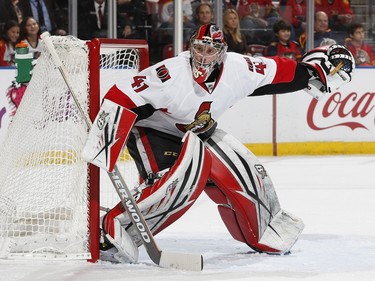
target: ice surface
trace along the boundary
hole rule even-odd
[[[293,281],[297,280],[316,281],[375,281],[375,155],[367,156],[264,157],[260,158],[274,182],[282,207],[305,220],[306,227],[299,240],[295,245],[290,255],[276,256],[254,253],[247,246],[232,239],[220,219],[215,206],[205,195],[201,196],[185,216],[156,237],[159,247],[167,251],[203,254],[205,266],[203,272],[189,272],[156,267],[150,260],[142,247],[140,249],[140,264],[123,265],[101,262],[94,264],[83,262],[8,261],[0,259],[0,281],[98,281],[143,280],[162,281],[195,280],[230,280]]]

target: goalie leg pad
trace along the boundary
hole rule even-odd
[[[120,105],[115,101],[105,98],[104,98],[100,109],[91,128],[81,155],[84,160],[104,169],[111,172],[112,171],[125,144],[136,119],[137,115],[131,111]]]
[[[294,215],[281,209],[277,214],[273,217],[259,242],[259,246],[267,245],[267,247],[280,250],[276,253],[288,253],[297,240],[304,228],[304,224],[302,220]]]
[[[216,203],[220,204],[219,210],[222,218],[229,231],[235,239],[245,242],[252,248],[260,252],[277,253],[284,253],[290,249],[297,239],[303,228],[287,236],[283,233],[273,229],[271,224],[274,218],[281,210],[277,196],[272,182],[263,166],[253,154],[237,140],[231,136],[220,130],[216,130],[213,136],[206,141],[206,145],[209,149],[212,157],[212,166],[210,178],[215,184],[218,190],[208,187],[205,190],[209,197],[213,199]],[[280,236],[281,243],[271,243],[269,239],[262,238],[270,231],[274,231],[274,234]],[[282,227],[288,227],[282,223]],[[223,194],[226,199],[223,199]]]
[[[134,194],[139,208],[144,216],[152,233],[156,234],[158,233],[181,217],[193,204],[202,192],[207,181],[211,166],[211,160],[210,155],[199,138],[193,132],[189,132],[184,136],[183,145],[180,154],[174,165],[159,179],[152,185],[142,187],[138,190],[139,194]],[[115,214],[122,224],[136,241],[137,245],[141,243],[127,213],[121,207],[110,211],[112,217]],[[106,227],[111,228],[105,222]]]

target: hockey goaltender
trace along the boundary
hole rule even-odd
[[[316,48],[306,53],[300,63],[287,58],[275,57],[269,58],[248,56],[229,52],[221,30],[213,24],[200,26],[190,40],[190,49],[173,58],[162,61],[142,71],[129,80],[119,81],[106,93],[100,110],[90,131],[83,153],[86,160],[110,172],[125,144],[134,159],[143,183],[132,192],[153,235],[157,234],[181,217],[193,204],[203,191],[216,203],[222,219],[233,238],[243,242],[256,251],[274,254],[288,253],[304,228],[303,220],[281,208],[274,186],[264,166],[241,142],[217,127],[217,120],[226,110],[244,98],[265,95],[288,93],[303,89],[318,99],[327,93],[331,93],[344,84],[350,82],[354,66],[353,55],[344,47],[338,44]],[[115,262],[136,262],[138,258],[138,247],[142,242],[135,227],[121,202],[102,218],[102,229],[101,258]],[[122,138],[107,138],[113,131]]]

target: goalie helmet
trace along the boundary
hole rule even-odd
[[[198,29],[193,35],[190,41],[190,52],[192,61],[192,65],[193,77],[198,83],[204,82],[210,75],[216,66],[218,66],[223,62],[225,53],[227,49],[227,45],[224,39],[223,33],[221,29],[215,25],[211,24],[203,25],[198,28]]]

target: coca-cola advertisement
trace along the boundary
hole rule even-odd
[[[345,85],[338,90],[324,96],[319,100],[310,97],[302,91],[288,95],[277,97],[277,141],[288,142],[314,141],[325,142],[371,142],[375,141],[375,88],[374,69],[358,69],[354,74],[352,83]]]
[[[353,131],[363,129],[366,131],[370,131],[374,129],[375,103],[375,88],[374,91],[351,91],[350,93],[338,91],[329,96],[325,101],[320,103],[316,100],[312,100],[307,111],[307,122],[309,127],[313,130],[327,130],[332,128],[341,126],[349,128]]]

